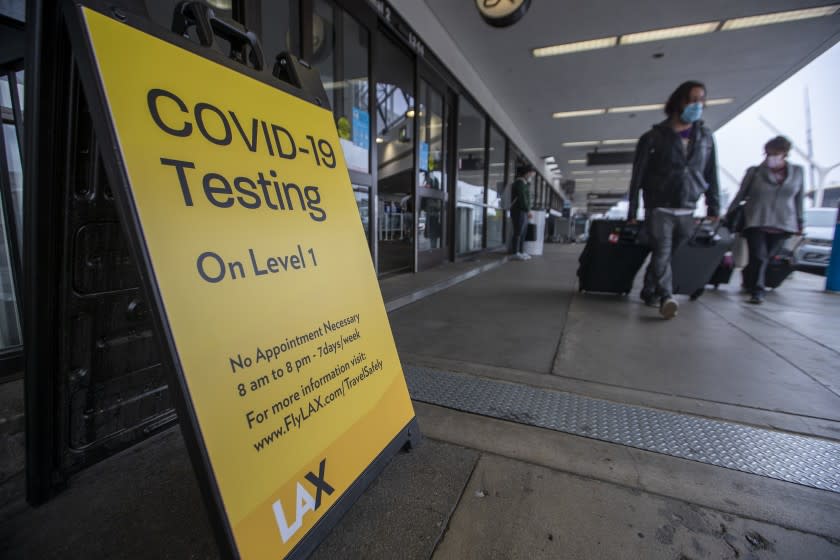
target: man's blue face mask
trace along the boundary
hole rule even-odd
[[[684,108],[681,114],[680,118],[683,122],[688,124],[693,123],[701,118],[703,110],[703,106],[701,102],[696,102],[688,105]]]

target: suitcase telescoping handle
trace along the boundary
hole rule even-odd
[[[262,71],[264,67],[264,57],[258,37],[253,32],[239,28],[232,24],[216,16],[212,8],[203,2],[195,1],[182,1],[176,7],[173,14],[172,31],[180,35],[184,35],[190,27],[195,26],[199,41],[202,46],[209,47],[213,45],[216,36],[229,42],[231,49],[231,57],[244,64],[251,63],[256,70]]]
[[[705,225],[714,223],[715,225],[714,229],[711,235],[711,239],[714,239],[718,234],[720,229],[723,225],[723,220],[719,219],[715,221],[713,221],[705,217],[699,220],[697,225],[690,239],[696,239],[702,228]]]

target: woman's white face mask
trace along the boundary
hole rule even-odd
[[[780,154],[778,155],[767,155],[766,160],[768,167],[772,169],[777,169],[783,167],[785,163],[785,155]]]

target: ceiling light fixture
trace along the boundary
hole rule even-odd
[[[724,22],[721,30],[733,30],[787,22],[833,15],[840,8],[840,4],[836,4],[826,6],[813,8],[772,13],[760,15],[729,19]]]
[[[583,175],[594,174],[594,171],[588,170],[585,170],[581,171],[573,171],[572,174],[579,175]]]
[[[612,47],[616,45],[619,37],[613,36],[611,37],[555,45],[531,49],[533,57],[544,57],[598,49]]]
[[[568,160],[569,165],[570,164],[586,164],[587,162],[587,160],[583,159],[572,159]]]
[[[544,57],[631,44],[673,39],[694,36],[711,33],[718,31],[733,30],[801,20],[834,15],[840,8],[840,4],[832,4],[827,6],[735,18],[724,21],[722,25],[719,21],[706,22],[640,32],[563,44],[554,45],[532,49],[532,56],[537,57]]]
[[[552,117],[556,119],[565,118],[588,116],[601,115],[606,113],[606,109],[588,109],[584,110],[579,110],[563,112],[557,112],[553,113]]]
[[[648,104],[644,105],[625,106],[608,108],[606,112],[610,113],[640,112],[646,111],[659,110],[664,109],[664,104]]]
[[[579,141],[577,142],[566,142],[562,143],[562,146],[567,147],[580,147],[597,146],[601,141]]]
[[[578,183],[582,183],[587,182],[585,183],[593,182],[593,179],[589,178],[583,178],[579,179],[575,179],[575,181]]]
[[[555,159],[554,156],[544,156],[543,158],[546,163],[555,163]]]
[[[709,33],[716,31],[721,22],[718,21],[659,29],[622,35],[619,42],[621,45],[632,44],[686,37]]]
[[[637,141],[637,139],[614,139],[612,140],[606,140],[602,141],[602,145],[610,145],[631,144],[635,144]]]
[[[612,107],[607,109],[608,114],[618,113],[639,112],[660,110],[664,109],[664,104],[647,104],[628,106]],[[714,106],[726,104],[734,102],[734,98],[720,98],[707,100],[705,104],[708,106]]]

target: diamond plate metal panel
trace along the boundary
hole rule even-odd
[[[689,415],[617,403],[551,390],[415,366],[404,366],[410,397],[419,401],[491,417],[591,438],[768,477],[828,491],[840,493],[840,444],[816,438],[801,436]]]

